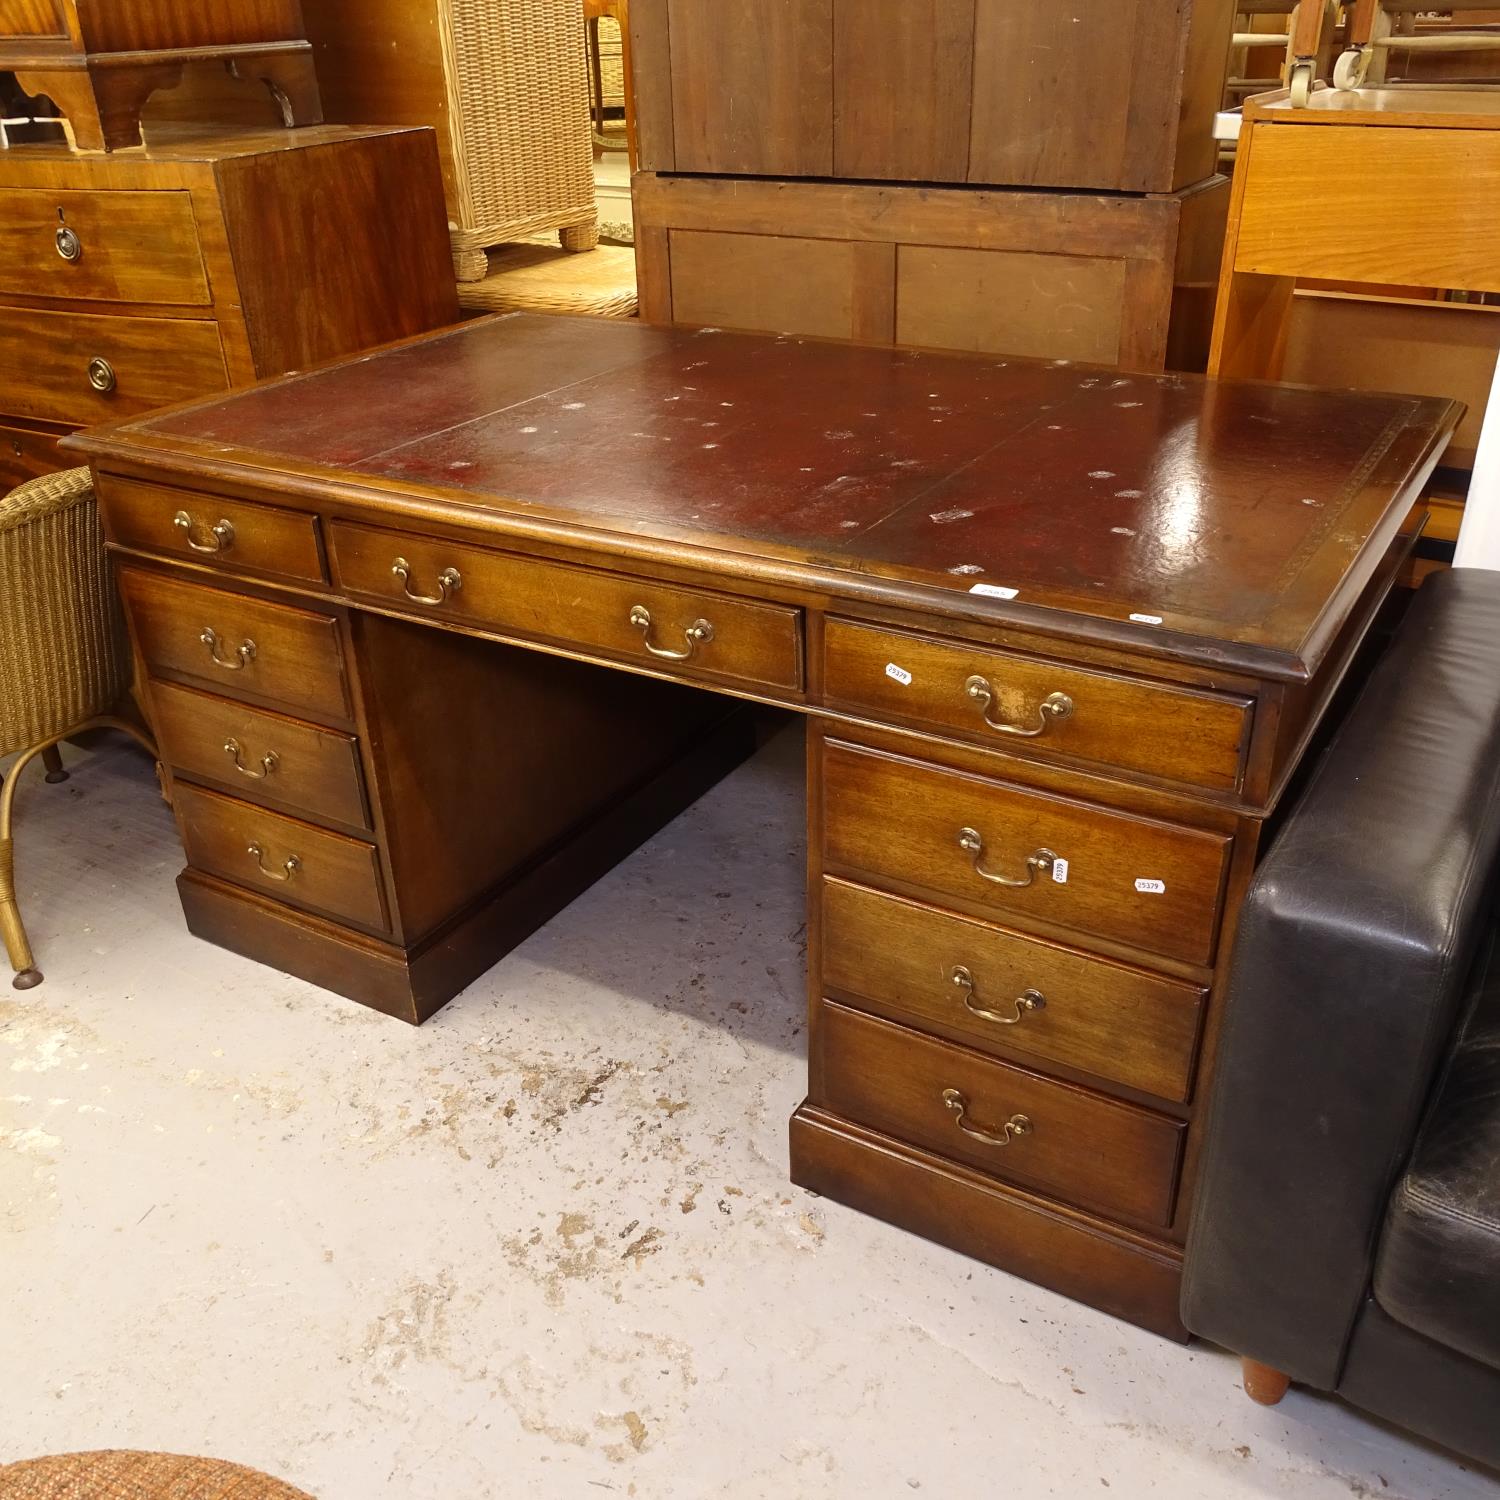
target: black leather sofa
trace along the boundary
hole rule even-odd
[[[1500,852],[1500,573],[1466,569],[1429,578],[1266,855],[1243,913],[1226,997],[1205,1160],[1186,1258],[1183,1313],[1188,1328],[1246,1357],[1246,1389],[1267,1403],[1279,1399],[1289,1379],[1328,1392],[1484,1463],[1500,1468],[1500,947],[1496,940],[1496,891]]]

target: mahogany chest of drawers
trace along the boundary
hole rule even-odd
[[[791,1176],[801,1184],[1172,1336],[1226,959],[1266,827],[1412,542],[1402,524],[1458,419],[1452,403],[1142,376],[1060,363],[939,356],[568,319],[512,317],[481,322],[360,361],[73,439],[91,458],[188,858],[179,888],[194,932],[410,1020],[421,1020],[733,758],[703,751],[724,697],[778,706],[808,716],[809,1086],[791,1125]]]
[[[0,151],[0,490],[63,464],[54,444],[67,431],[143,412],[442,326],[458,316],[432,132],[316,127],[229,133],[163,128],[150,147],[94,156],[39,142]]]

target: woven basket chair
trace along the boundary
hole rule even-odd
[[[16,901],[12,828],[16,789],[26,765],[41,756],[51,783],[67,779],[57,747],[59,741],[90,728],[120,728],[152,750],[140,727],[110,714],[129,682],[129,662],[120,607],[108,566],[89,471],[77,469],[31,481],[0,500],[0,758],[20,752],[0,786],[0,933],[20,990],[41,983]]]
[[[304,1492],[256,1471],[219,1460],[123,1450],[111,1450],[53,1456],[0,1466],[0,1500],[312,1500]]]

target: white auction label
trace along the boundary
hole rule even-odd
[[[1163,617],[1156,615],[1141,613],[1132,613],[1129,618],[1134,622],[1152,625],[1161,625],[1163,622]]]
[[[911,673],[894,663],[889,663],[885,669],[885,675],[890,678],[905,686],[911,685],[913,679]]]
[[[1134,882],[1136,891],[1143,893],[1158,894],[1164,894],[1166,890],[1164,881],[1157,879],[1138,879]]]
[[[1052,877],[1055,883],[1066,884],[1068,880],[1069,868],[1069,861],[1064,858],[1055,858],[1052,865]]]
[[[989,584],[981,583],[972,586],[969,590],[970,594],[1009,600],[1015,599],[1019,593],[1018,589]]]

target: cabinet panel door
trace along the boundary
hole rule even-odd
[[[1119,360],[1125,295],[1125,262],[1099,257],[904,245],[898,251],[896,343],[907,345],[1114,364]]]
[[[827,176],[833,175],[833,0],[760,0],[754,5],[727,4],[724,0],[670,0],[669,16],[676,171],[758,175]]]
[[[997,185],[1089,188],[1119,191],[1171,190],[1182,85],[1182,7],[1173,0],[1072,0],[1066,5],[1025,0],[978,0],[974,38],[974,98],[969,181]]]
[[[835,175],[843,178],[954,182],[968,180],[975,0],[836,0],[834,37]]]

